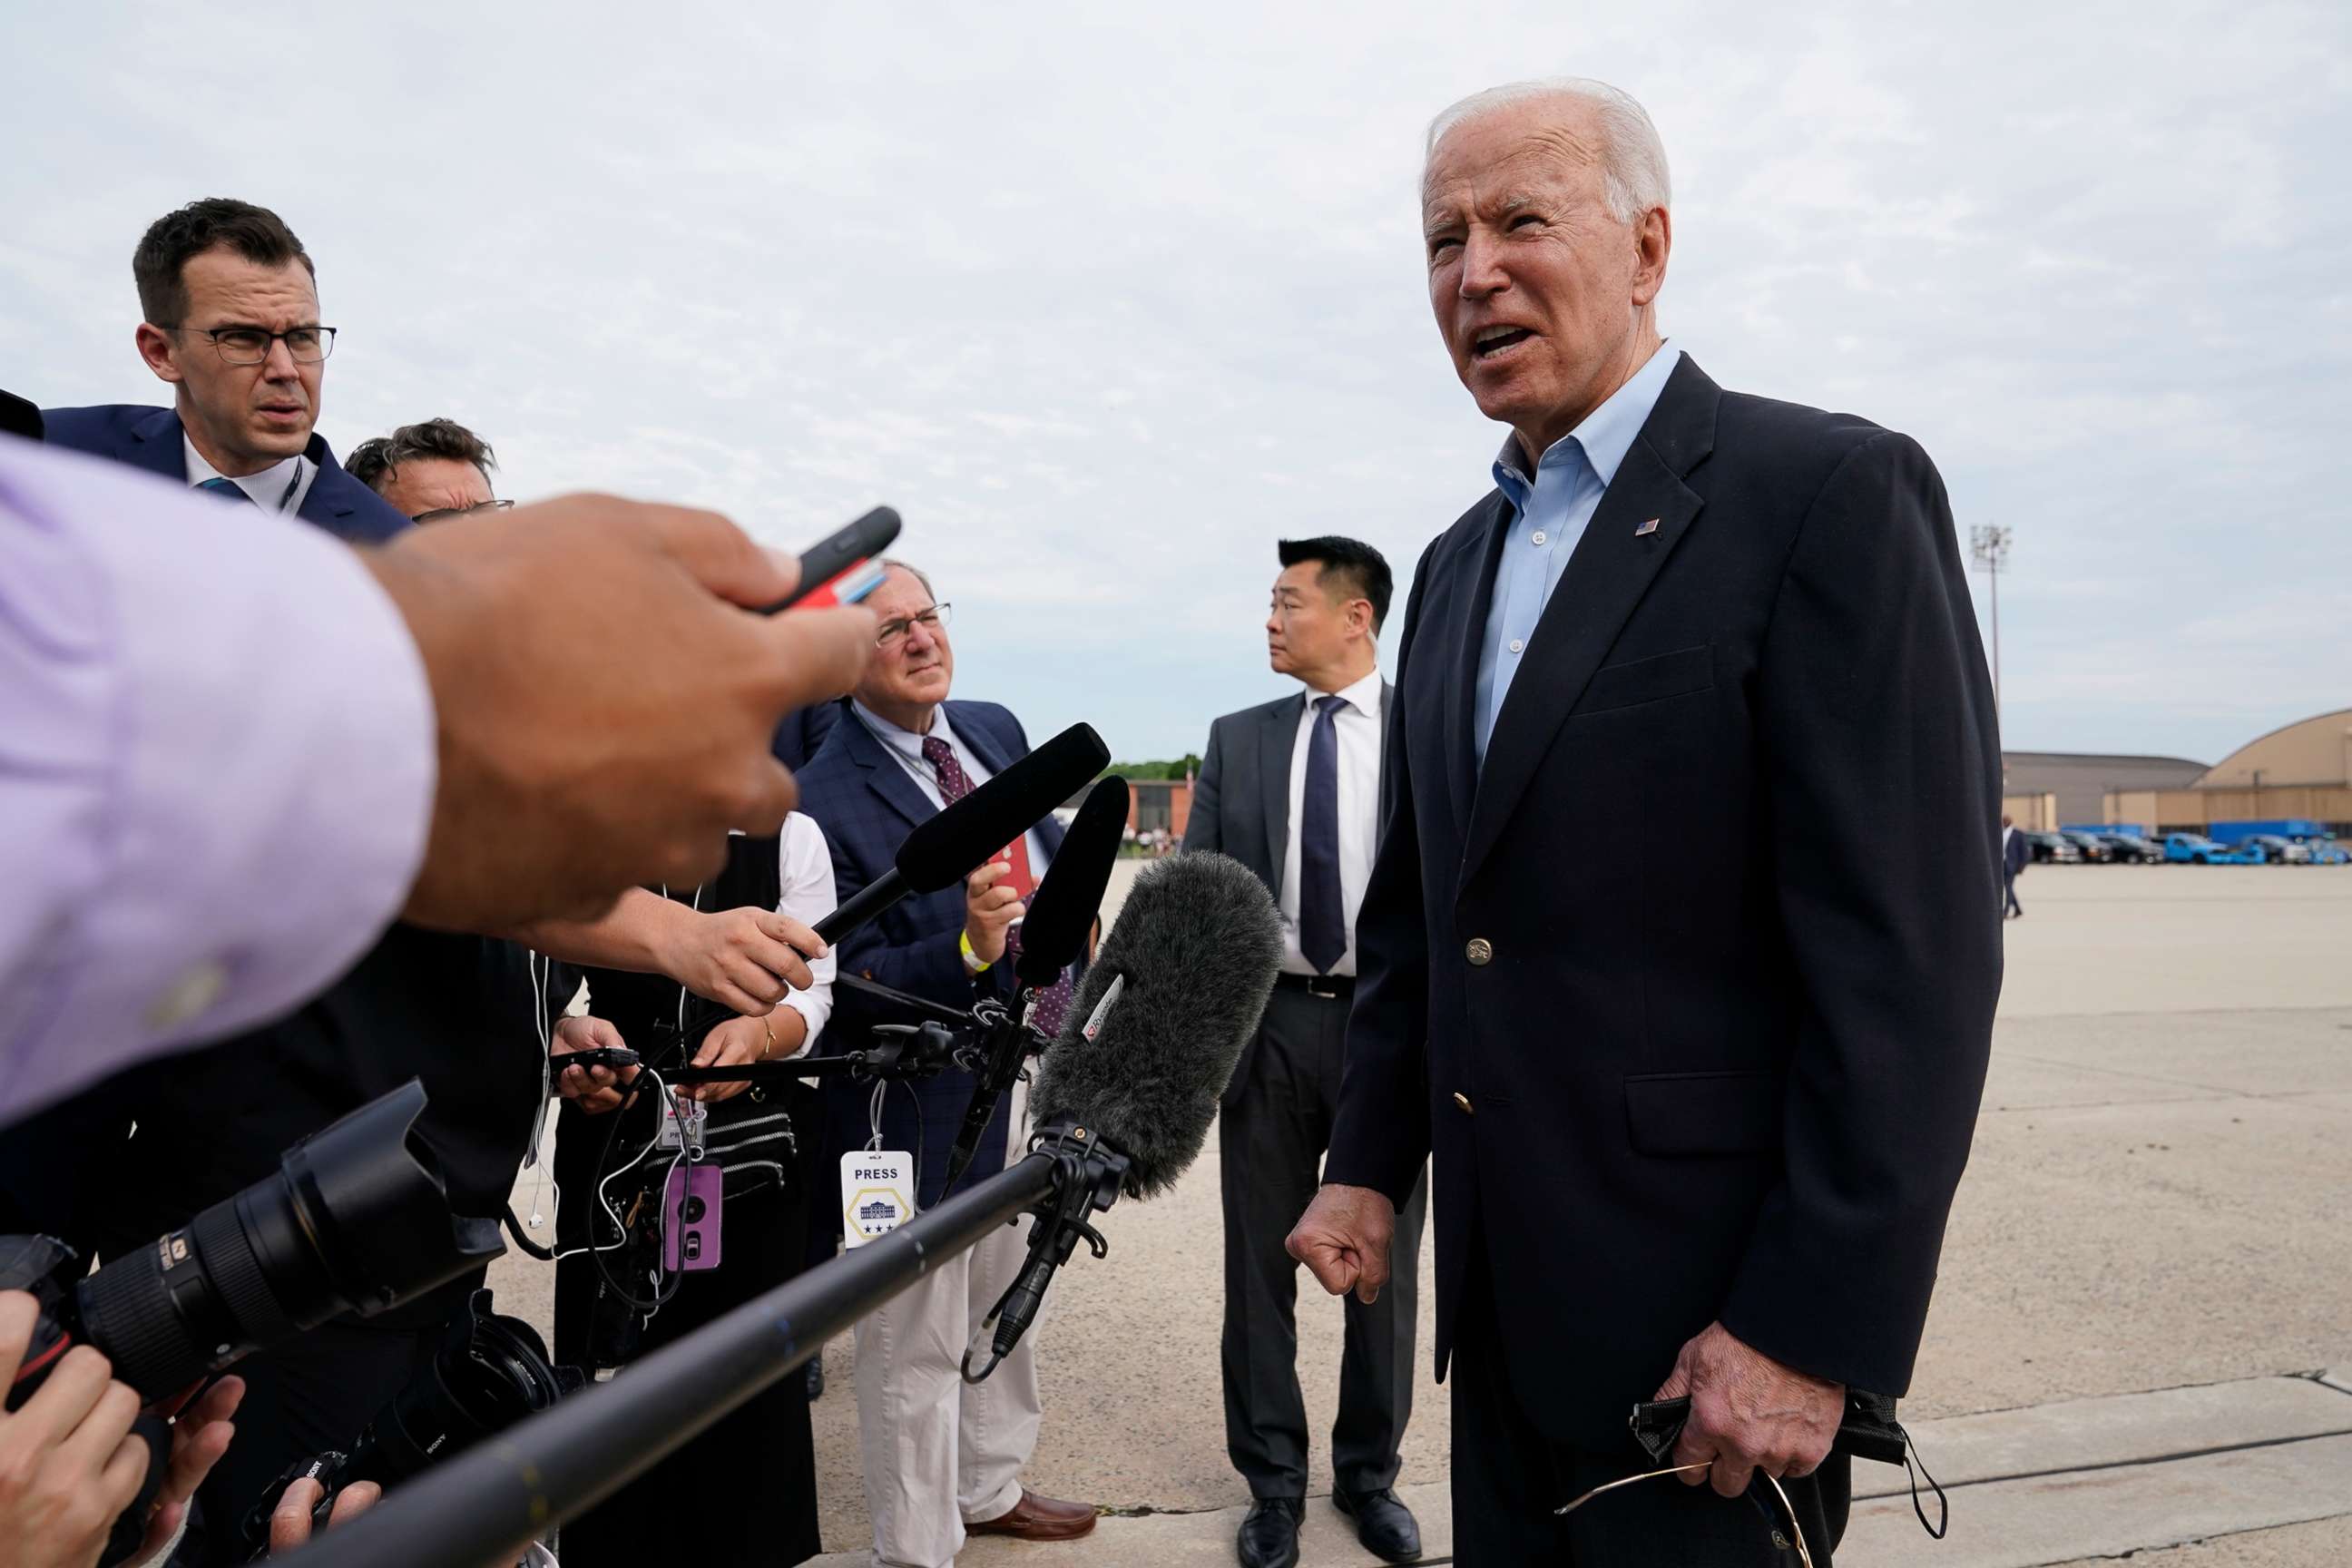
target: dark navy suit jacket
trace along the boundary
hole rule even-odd
[[[175,409],[142,405],[99,405],[44,411],[48,445],[85,452],[140,468],[183,484],[186,482],[184,429]],[[305,454],[320,469],[298,513],[302,520],[353,542],[382,542],[412,525],[410,520],[343,469],[325,442],[314,431]]]
[[[814,758],[845,710],[845,700],[823,703],[787,713],[780,723],[772,742],[772,751],[777,759],[797,773]]]
[[[801,807],[823,827],[832,856],[838,899],[844,902],[893,868],[897,851],[913,827],[937,812],[906,769],[860,720],[844,713],[815,756],[799,772]],[[1011,997],[1015,990],[1011,963],[999,963],[975,979],[964,972],[959,940],[964,925],[964,895],[960,884],[935,893],[911,895],[837,944],[839,973],[858,975],[950,1006],[968,1007],[980,996]],[[944,1196],[939,1184],[975,1084],[971,1075],[950,1070],[919,1085],[892,1084],[885,1096],[884,1146],[917,1155],[919,1202],[927,1208]],[[1031,750],[1020,723],[1008,710],[989,702],[950,701],[942,705],[955,734],[994,775],[1004,771]],[[846,991],[837,991],[823,1048],[832,1055],[863,1046],[863,1026],[880,1020]],[[957,1191],[1004,1167],[1008,1116],[1002,1103],[971,1168],[959,1183]],[[866,1136],[868,1088],[850,1089],[854,1106],[836,1090],[835,1110],[854,1147]],[[1061,850],[1062,826],[1049,816],[1035,827],[1048,858]]]
[[[1512,1380],[1527,1414],[1551,1441],[1612,1454],[1625,1447],[1625,1413],[1666,1379],[1681,1344],[1713,1321],[1788,1365],[1887,1395],[1907,1390],[1953,1192],[1970,1145],[2001,971],[1994,895],[2000,774],[1991,691],[1943,485],[1917,444],[1858,419],[1723,391],[1685,357],[1670,379],[1572,552],[1504,702],[1481,768],[1473,742],[1475,678],[1510,508],[1491,491],[1427,550],[1412,578],[1385,743],[1392,815],[1357,923],[1359,979],[1325,1180],[1381,1189],[1402,1206],[1430,1154],[1441,1368],[1475,1269],[1484,1269]]]

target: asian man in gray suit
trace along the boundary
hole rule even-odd
[[[1186,851],[1222,851],[1251,868],[1276,895],[1285,921],[1286,957],[1265,1016],[1223,1096],[1220,1137],[1226,1290],[1222,1359],[1229,1454],[1255,1498],[1237,1545],[1244,1568],[1285,1568],[1295,1562],[1307,1479],[1307,1422],[1296,1371],[1296,1272],[1284,1239],[1315,1193],[1339,1097],[1347,1018],[1354,992],[1354,925],[1383,824],[1382,728],[1390,694],[1376,668],[1377,637],[1392,594],[1391,572],[1377,550],[1351,539],[1283,542],[1266,628],[1272,669],[1303,683],[1303,690],[1214,721],[1185,831]],[[1400,1216],[1391,1253],[1393,1287],[1374,1304],[1348,1300],[1339,1407],[1332,1436],[1335,1504],[1353,1518],[1365,1546],[1389,1562],[1411,1562],[1421,1553],[1417,1522],[1394,1493],[1399,1446],[1410,1412],[1422,1197],[1418,1193]]]

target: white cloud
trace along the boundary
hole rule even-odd
[[[0,169],[0,381],[53,403],[157,398],[130,347],[129,250],[145,222],[193,195],[232,193],[277,206],[319,258],[325,311],[345,333],[329,374],[325,431],[340,447],[397,422],[446,412],[494,440],[518,494],[592,485],[723,506],[773,543],[805,542],[879,500],[907,513],[905,545],[959,602],[961,684],[1013,703],[1036,732],[1087,717],[1126,755],[1196,748],[1213,715],[1274,691],[1257,630],[1276,535],[1355,532],[1409,571],[1423,544],[1477,495],[1498,437],[1455,386],[1426,314],[1412,207],[1423,124],[1461,93],[1512,77],[1572,71],[1619,81],[1653,109],[1675,163],[1677,240],[1664,323],[1726,385],[1853,409],[1920,437],[1943,468],[1962,522],[2009,522],[2019,544],[2002,595],[2004,686],[2013,743],[2211,754],[2352,692],[2346,430],[2352,420],[2352,219],[2336,162],[2352,135],[2352,36],[2332,5],[1760,8],[1718,4],[1580,12],[1554,4],[1506,6],[827,8],[407,7],[395,16],[73,5],[12,16],[6,127],[21,154]]]

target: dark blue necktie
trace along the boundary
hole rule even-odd
[[[1347,942],[1340,873],[1337,775],[1338,764],[1335,714],[1347,701],[1336,694],[1316,699],[1316,716],[1309,738],[1301,811],[1300,839],[1299,934],[1302,953],[1318,973],[1327,973],[1344,957]]]
[[[194,488],[233,500],[254,505],[250,496],[235,480],[220,476],[215,476],[199,482]]]

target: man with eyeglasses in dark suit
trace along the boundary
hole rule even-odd
[[[996,1535],[1034,1542],[1073,1541],[1095,1529],[1094,1507],[1040,1496],[1022,1484],[1043,1421],[1034,1332],[983,1383],[965,1384],[958,1363],[973,1324],[996,1301],[1021,1265],[1022,1235],[1007,1227],[966,1254],[935,1262],[923,1279],[858,1322],[855,1369],[863,1464],[877,1568],[950,1568],[971,1535]],[[1028,740],[1016,716],[997,703],[950,698],[955,665],[950,610],[919,571],[887,561],[885,580],[863,603],[878,617],[877,655],[817,754],[799,774],[803,810],[822,826],[833,860],[835,897],[844,904],[887,871],[910,831],[1028,754]],[[955,887],[907,898],[840,940],[838,971],[955,1007],[1015,995],[1016,927],[1028,895],[1062,847],[1062,826],[1049,816]],[[950,1069],[923,1082],[869,1088],[830,1079],[834,1152],[864,1146],[908,1152],[914,1161],[917,1205],[927,1209],[1002,1169],[1024,1148],[1026,1083],[999,1101],[971,1168],[948,1188],[946,1164],[977,1082],[972,1075]],[[845,985],[829,1026],[835,1049],[853,1048],[874,1022],[891,1022]],[[1052,1032],[1070,995],[1067,976],[1041,1000],[1040,1023]]]
[[[265,208],[228,198],[206,198],[168,214],[150,226],[133,256],[133,270],[142,313],[135,342],[149,371],[175,388],[172,407],[118,405],[47,410],[45,416],[48,444],[107,458],[222,496],[226,501],[305,521],[354,542],[382,542],[407,526],[409,519],[344,471],[315,428],[334,330],[320,323],[313,262],[282,218]]]
[[[513,502],[496,499],[490,476],[498,462],[490,445],[457,421],[438,416],[396,428],[388,436],[374,437],[355,447],[345,460],[346,470],[414,522],[427,523],[476,512],[511,508]]]

